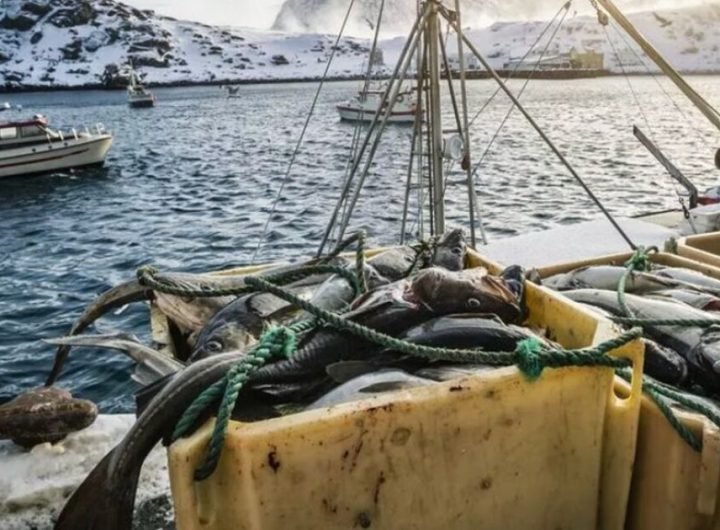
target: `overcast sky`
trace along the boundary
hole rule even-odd
[[[284,0],[121,0],[126,3],[144,9],[153,9],[160,13],[177,18],[196,21],[214,25],[229,25],[262,28],[270,28]],[[704,3],[717,3],[717,0],[615,0],[620,7],[643,8],[675,8]],[[539,3],[548,4],[548,8],[560,5],[560,0],[527,0],[535,6]],[[575,2],[578,6],[588,4],[586,0]],[[333,32],[337,28],[328,28],[328,32]],[[518,18],[522,18],[522,14],[518,12]],[[346,0],[334,0],[340,3]]]

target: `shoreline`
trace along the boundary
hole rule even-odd
[[[322,78],[315,76],[306,77],[273,79],[231,79],[196,81],[184,81],[149,83],[143,84],[148,88],[173,88],[203,86],[243,85],[282,84],[319,82]],[[0,94],[11,94],[43,92],[106,90],[108,91],[125,90],[125,87],[108,87],[100,83],[88,83],[79,85],[26,85],[19,87],[0,86]],[[625,74],[611,71],[604,71],[600,74],[571,76],[548,76],[538,75],[532,76],[539,80],[562,81],[577,79],[594,79],[606,77],[617,77],[621,76],[644,77],[660,76],[665,75],[660,72],[649,73],[645,72],[629,72]],[[325,78],[325,82],[360,81],[365,79],[365,75],[349,75],[347,76],[334,76]],[[493,79],[484,71],[468,71],[467,81]],[[683,76],[720,76],[720,71],[701,71],[679,72]],[[511,77],[523,78],[522,72],[517,72],[515,76],[500,75],[504,78]],[[389,76],[382,76],[376,79],[383,80],[389,79]],[[408,79],[414,80],[416,76],[408,76]]]

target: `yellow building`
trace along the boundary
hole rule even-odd
[[[587,50],[579,53],[574,47],[570,53],[570,60],[571,68],[576,69],[585,69],[600,70],[604,69],[604,55],[591,50]]]

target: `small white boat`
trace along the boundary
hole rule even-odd
[[[337,109],[341,119],[349,121],[373,121],[375,114],[382,103],[383,97],[385,91],[380,89],[374,90],[360,91],[356,97],[342,104],[337,105]],[[414,123],[418,111],[418,107],[416,103],[412,92],[408,91],[399,94],[395,104],[388,118],[388,122],[403,123]]]
[[[153,107],[155,103],[155,96],[143,86],[132,68],[129,68],[129,84],[127,88],[128,100],[129,105],[134,108]]]
[[[0,178],[14,176],[44,173],[60,170],[90,166],[102,166],[114,137],[99,124],[93,132],[87,130],[79,132],[74,129],[68,132],[50,129],[46,118],[37,114],[31,119],[22,121],[0,122]]]

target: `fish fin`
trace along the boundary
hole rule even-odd
[[[131,376],[132,380],[145,387],[149,386],[165,376],[165,374],[148,364],[138,364]]]
[[[363,393],[378,393],[394,391],[418,387],[419,384],[407,381],[387,381],[370,385],[366,387],[359,389],[358,392]]]
[[[134,394],[136,406],[136,416],[138,417],[143,413],[147,406],[158,393],[171,381],[175,374],[170,374],[156,380],[150,384],[139,390]]]
[[[100,461],[67,501],[54,526],[54,530],[131,530],[132,526],[135,497],[141,466],[137,466],[132,472],[118,480],[111,481],[112,462],[117,448],[109,453]]]
[[[93,322],[112,309],[121,307],[129,303],[148,299],[149,289],[143,286],[136,280],[132,280],[114,287],[100,295],[88,306],[69,331],[69,335],[77,335],[89,327]],[[71,349],[71,345],[60,345],[56,351],[53,365],[50,373],[44,386],[52,386],[61,373],[65,361]]]
[[[339,362],[333,363],[326,367],[326,372],[336,383],[344,383],[354,378],[376,370],[376,367],[365,361],[343,361]]]

